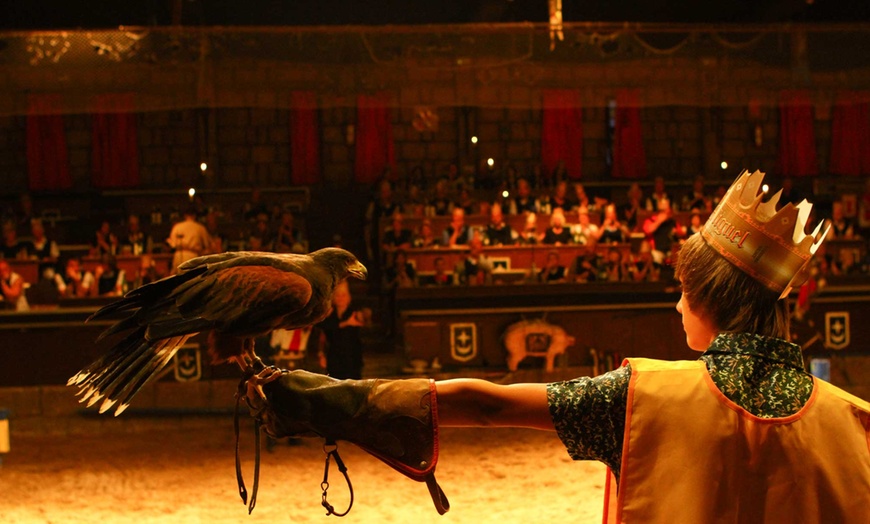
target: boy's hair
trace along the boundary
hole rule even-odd
[[[720,332],[744,332],[789,340],[789,312],[787,299],[779,300],[779,295],[729,262],[708,245],[700,234],[694,234],[681,247],[675,271],[676,278],[681,282],[683,294],[688,301],[690,308],[704,314]]]

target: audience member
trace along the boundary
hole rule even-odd
[[[269,215],[261,213],[258,217],[250,234],[251,238],[255,237],[259,239],[259,246],[257,251],[274,251],[274,241],[275,239],[269,221]]]
[[[600,266],[600,280],[607,282],[621,282],[630,280],[631,276],[629,267],[630,261],[623,258],[622,253],[619,249],[613,247],[608,249],[606,258]]]
[[[643,230],[651,245],[653,260],[659,264],[665,264],[666,259],[670,255],[673,244],[682,238],[685,238],[685,229],[676,220],[673,216],[673,212],[668,199],[661,199],[657,201],[658,211],[654,214],[647,218],[643,225]]]
[[[791,203],[796,205],[806,198],[802,191],[795,187],[793,178],[788,176],[787,176],[782,179],[780,198],[780,205],[784,205],[787,203]],[[725,190],[724,186],[721,186],[721,194],[714,201],[714,207],[724,194]]]
[[[491,260],[483,253],[483,242],[480,234],[475,232],[468,244],[469,248],[469,253],[458,262],[455,269],[459,284],[471,286],[487,284],[492,284],[492,272],[493,268]]]
[[[66,262],[64,266],[64,272],[55,274],[55,283],[60,297],[67,298],[77,298],[86,297],[92,294],[94,290],[95,278],[93,274],[89,271],[82,269],[80,259],[76,257],[71,257]]]
[[[690,223],[685,237],[689,237],[695,233],[699,233],[705,224],[701,218],[700,210],[695,209],[691,211],[690,219]]]
[[[463,208],[454,208],[451,214],[452,219],[450,223],[445,229],[442,236],[442,245],[453,248],[458,245],[468,245],[471,235],[471,229],[465,223],[465,213]]]
[[[616,207],[614,204],[608,204],[604,209],[604,218],[601,225],[598,229],[598,236],[597,241],[604,244],[615,243],[623,243],[628,241],[628,232],[626,227],[618,219]]]
[[[526,215],[523,229],[519,233],[519,243],[523,245],[534,245],[540,243],[544,233],[537,233],[537,213],[530,213]]]
[[[440,178],[435,185],[434,194],[429,202],[429,211],[427,214],[430,216],[447,216],[451,211],[453,207],[450,197],[448,181],[444,178]]]
[[[495,203],[490,208],[490,220],[485,229],[484,234],[484,244],[489,246],[512,245],[518,243],[518,235],[504,220],[502,209],[500,203]]]
[[[682,209],[689,211],[698,211],[706,213],[712,212],[713,207],[712,198],[705,192],[705,180],[703,176],[699,175],[694,178],[692,189],[684,198]]]
[[[855,239],[855,223],[844,215],[843,205],[841,201],[835,201],[832,205],[831,227],[830,234],[830,238],[834,239]]]
[[[556,209],[561,209],[566,213],[574,209],[577,205],[575,197],[568,194],[568,185],[567,181],[563,180],[557,183],[548,202],[551,214]]]
[[[645,200],[645,209],[648,211],[655,211],[660,209],[659,204],[662,200],[667,200],[671,209],[676,210],[676,207],[666,191],[664,178],[658,175],[654,180],[654,185],[652,194]]]
[[[174,224],[166,241],[169,246],[174,250],[172,265],[172,274],[176,272],[179,265],[188,260],[207,254],[211,242],[206,228],[200,223],[196,221],[196,210],[192,208],[187,208],[184,213],[184,220]]]
[[[14,216],[14,224],[17,230],[21,235],[25,235],[30,231],[31,223],[37,217],[34,211],[33,201],[31,195],[28,193],[22,193],[19,197],[19,206],[17,211]]]
[[[843,248],[838,250],[836,259],[832,260],[829,265],[831,274],[837,276],[847,276],[860,274],[862,271],[858,250]]]
[[[471,194],[470,190],[466,187],[463,187],[459,190],[457,198],[452,207],[460,207],[465,211],[466,215],[474,215],[478,210],[478,204]]]
[[[205,225],[209,240],[209,244],[207,249],[207,253],[213,254],[225,252],[229,250],[229,244],[226,237],[221,230],[220,223],[221,213],[214,211],[209,212],[205,219]]]
[[[11,260],[18,259],[22,259],[27,257],[27,245],[18,239],[17,230],[15,223],[9,222],[3,223],[3,240],[2,249],[0,249],[0,255],[5,259]]]
[[[17,273],[13,272],[7,260],[0,258],[0,303],[1,303],[16,311],[29,311],[29,306],[25,294],[24,279]]]
[[[428,203],[423,193],[420,185],[416,184],[411,184],[408,188],[408,193],[403,206],[410,217],[421,218],[427,216],[427,209]]]
[[[858,217],[857,224],[859,228],[860,235],[866,239],[870,239],[870,177],[865,180],[864,190],[858,203]]]
[[[60,255],[60,251],[56,242],[47,238],[42,220],[37,219],[31,220],[31,240],[25,244],[29,258],[39,260],[56,260]]]
[[[92,248],[92,256],[101,256],[105,254],[117,255],[119,251],[119,239],[112,231],[110,222],[107,220],[103,220],[95,234],[94,241]]]
[[[415,287],[417,284],[417,275],[414,266],[408,261],[406,252],[402,249],[398,249],[393,252],[390,258],[391,262],[384,271],[384,281],[385,289],[392,290],[399,288]]]
[[[510,200],[509,214],[514,215],[530,213],[540,213],[539,203],[531,194],[531,186],[525,178],[521,178],[517,181],[516,196]]]
[[[550,225],[545,232],[542,241],[543,244],[554,245],[565,245],[574,243],[574,237],[571,230],[565,226],[565,216],[562,208],[557,208],[550,217]]]
[[[431,220],[425,217],[422,221],[419,229],[414,236],[412,243],[412,248],[429,248],[438,247],[440,244],[440,240],[436,237],[432,227]]]
[[[145,254],[140,256],[140,265],[133,283],[133,288],[137,288],[158,280],[163,276],[158,273],[155,261],[150,254]]]
[[[591,251],[577,257],[575,261],[574,278],[576,282],[584,283],[597,281],[599,273],[597,255]]]
[[[280,220],[274,243],[274,250],[278,253],[307,253],[306,242],[302,233],[294,224],[295,221],[293,213],[289,210],[283,210],[280,214]]]
[[[621,207],[621,212],[622,220],[630,231],[635,231],[638,227],[638,214],[642,209],[643,193],[638,183],[634,182],[630,186],[627,192],[627,203]]]
[[[377,193],[369,203],[366,211],[365,218],[364,233],[368,258],[371,262],[381,261],[380,246],[381,237],[380,228],[381,219],[390,216],[396,211],[401,209],[401,205],[394,200],[392,186],[388,180],[381,180],[378,185],[378,189]]]
[[[638,282],[655,282],[660,280],[661,266],[654,261],[652,254],[652,247],[648,239],[641,242],[637,255],[632,263],[629,267],[631,280]]]
[[[325,368],[329,376],[338,379],[361,379],[363,364],[363,348],[360,334],[361,328],[368,323],[365,312],[354,305],[347,281],[338,284],[335,289],[332,302],[332,311],[329,316],[317,325],[321,331],[319,339],[319,354],[321,366]]]
[[[130,214],[127,220],[126,229],[120,240],[120,250],[121,254],[125,254],[139,256],[145,254],[151,253],[153,249],[153,242],[151,236],[147,234],[142,230],[139,216],[135,214]]]
[[[256,221],[261,214],[269,215],[269,210],[268,205],[262,200],[262,191],[258,188],[252,188],[250,201],[244,204],[242,211],[242,215],[245,221],[251,222]],[[199,214],[197,209],[194,209],[195,219]]]
[[[575,244],[586,245],[590,246],[595,245],[600,235],[598,227],[591,222],[588,207],[581,207],[577,209],[578,219],[578,223],[571,227],[571,231],[573,238]]]
[[[421,286],[429,286],[442,287],[451,286],[455,284],[454,274],[447,271],[446,261],[441,256],[434,258],[434,274],[420,277],[419,282]]]
[[[404,215],[398,210],[393,213],[391,226],[387,228],[384,233],[381,245],[381,249],[384,257],[385,258],[399,250],[406,250],[411,247],[413,240],[413,236],[411,231],[404,227]]]
[[[548,253],[547,258],[547,262],[544,268],[538,273],[537,278],[538,282],[543,283],[561,283],[566,282],[566,267],[561,264],[559,252],[554,250]]]
[[[123,296],[128,289],[125,270],[118,268],[116,256],[112,255],[104,254],[99,265],[95,269],[94,276],[96,283],[96,294],[99,296]]]
[[[577,182],[573,184],[574,193],[574,197],[572,200],[572,204],[574,208],[582,208],[584,207],[588,209],[592,203],[589,196],[586,191],[584,185],[581,183]]]

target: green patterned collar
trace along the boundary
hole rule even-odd
[[[715,355],[745,355],[779,363],[802,370],[805,369],[800,347],[785,340],[748,333],[720,333],[714,340],[702,356]]]

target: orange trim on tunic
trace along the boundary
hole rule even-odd
[[[633,523],[707,523],[784,522],[795,523],[870,522],[870,404],[816,378],[810,400],[795,415],[779,418],[759,418],[733,402],[717,389],[703,361],[666,362],[647,359],[627,359],[631,366],[620,484],[614,512],[612,489],[607,491],[604,522]]]

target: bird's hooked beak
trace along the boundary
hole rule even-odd
[[[367,276],[367,269],[361,262],[357,261],[348,267],[348,271],[349,275],[353,276],[361,280],[366,280]]]

